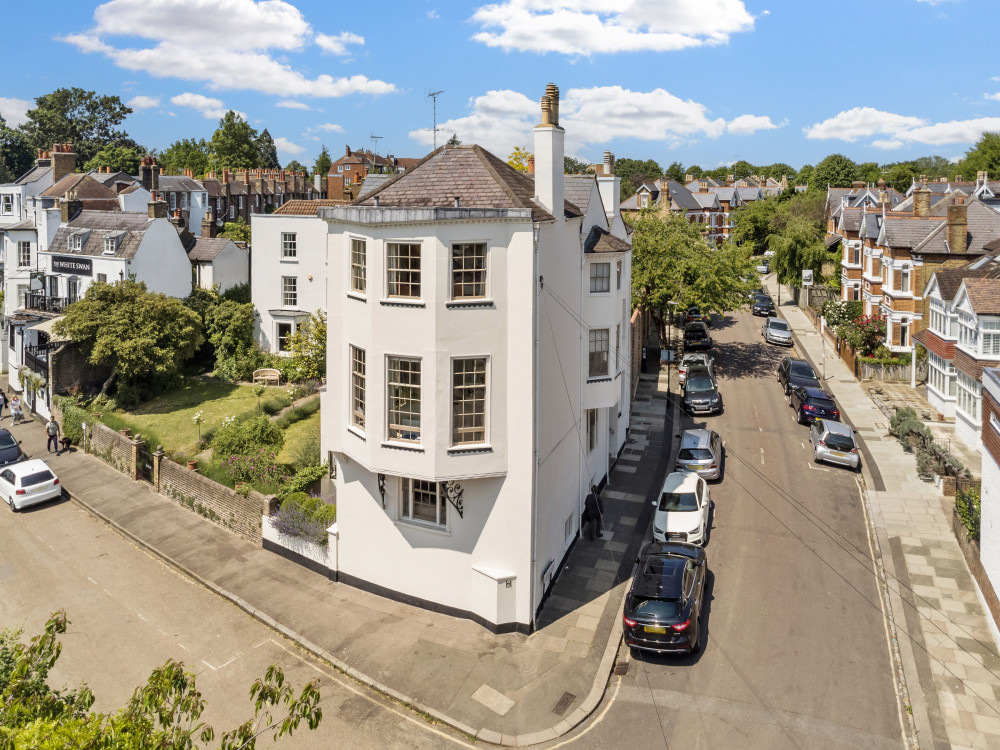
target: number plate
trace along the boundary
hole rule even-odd
[[[845,453],[837,451],[831,451],[831,455],[839,457],[845,457],[846,455]]]
[[[704,466],[700,464],[693,464],[689,465],[689,469],[699,470],[704,468]]]
[[[657,626],[644,626],[644,631],[648,633],[662,634],[666,634],[666,628]]]

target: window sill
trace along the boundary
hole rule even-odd
[[[297,263],[299,262],[297,257],[281,257],[278,262],[285,263]]]
[[[347,298],[367,304],[367,297],[361,295],[355,292],[349,292],[346,294]]]
[[[424,453],[424,448],[419,444],[393,441],[389,440],[390,441],[383,441],[381,445],[384,448],[400,450],[418,453]]]
[[[595,383],[612,382],[613,378],[610,376],[600,376],[598,377],[588,377],[587,383]]]
[[[453,456],[482,454],[486,454],[494,452],[491,444],[470,444],[466,445],[454,446],[448,449],[447,454]]]
[[[451,537],[450,529],[423,522],[402,518],[397,518],[394,522],[396,526],[411,529],[418,530],[442,536]]]
[[[366,438],[365,433],[360,430],[354,426],[348,426],[347,429],[348,433],[359,439],[364,442],[366,442]]]
[[[491,309],[495,308],[495,302],[491,299],[471,299],[467,300],[452,300],[445,303],[446,309]]]
[[[422,301],[414,301],[412,302],[403,300],[385,299],[381,299],[379,303],[383,306],[406,308],[426,308],[426,303]]]

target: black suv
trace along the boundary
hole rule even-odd
[[[764,295],[756,295],[751,306],[751,311],[754,316],[761,316],[770,317],[776,315],[774,304],[770,296]]]
[[[835,421],[840,421],[840,414],[832,395],[821,389],[801,386],[797,386],[790,389],[788,396],[789,406],[796,410],[798,422],[802,424],[807,424],[818,419],[825,419]]]
[[[684,349],[688,351],[696,349],[711,349],[712,345],[712,340],[706,325],[702,322],[693,322],[685,325],[683,336]]]
[[[723,409],[723,401],[715,379],[707,368],[692,368],[687,374],[683,389],[683,405],[685,410],[691,414],[702,413],[721,413]]]
[[[784,357],[779,364],[777,371],[777,380],[782,386],[784,394],[788,395],[790,388],[799,386],[819,388],[820,382],[811,366],[805,360],[788,357]]]
[[[691,653],[701,650],[700,624],[707,570],[707,558],[704,550],[697,546],[685,543],[653,543],[646,544],[636,560],[638,567],[624,604],[623,627],[625,642],[634,649],[662,653]]]

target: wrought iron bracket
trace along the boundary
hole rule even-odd
[[[460,518],[464,518],[464,488],[456,482],[452,481],[445,481],[441,483],[448,501],[455,509],[458,513]]]
[[[380,493],[382,501],[382,506],[385,510],[385,489],[386,475],[381,473],[377,474],[378,488]]]

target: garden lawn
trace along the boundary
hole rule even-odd
[[[166,451],[172,454],[180,451],[193,456],[198,452],[198,428],[192,417],[200,411],[204,420],[201,426],[202,435],[217,428],[227,416],[233,416],[257,408],[258,400],[250,386],[219,382],[193,380],[180,387],[175,388],[129,412],[117,412],[117,416],[132,426],[134,431],[153,434],[161,440]],[[286,405],[289,401],[285,387],[270,387],[261,398],[261,402],[280,397]]]
[[[282,449],[278,455],[277,462],[287,464],[293,464],[298,455],[299,446],[306,445],[313,439],[318,445],[320,432],[320,419],[321,411],[319,410],[313,414],[301,420],[290,425],[284,432],[285,441]]]

